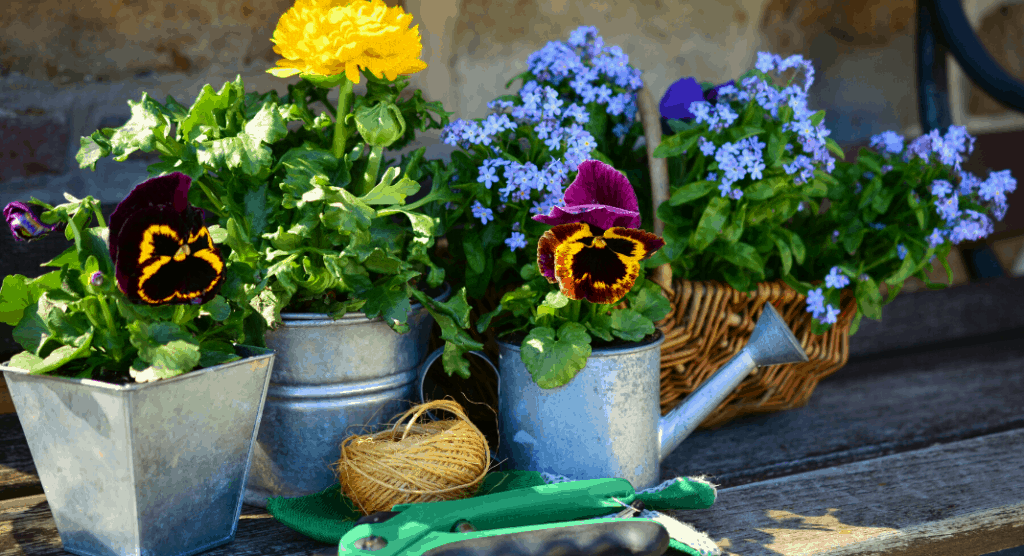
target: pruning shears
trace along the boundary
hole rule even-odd
[[[638,556],[660,556],[668,550],[669,536],[663,525],[650,519],[631,517],[643,510],[643,502],[637,498],[633,487],[626,479],[610,478],[549,484],[478,496],[461,500],[395,505],[389,512],[380,512],[361,518],[339,542],[339,556],[505,556],[541,556],[552,553],[568,556],[575,555],[631,554]],[[617,510],[621,510],[616,516],[603,518]]]

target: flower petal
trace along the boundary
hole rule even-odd
[[[549,215],[534,215],[533,220],[554,225],[572,222],[583,222],[604,229],[615,226],[640,227],[639,208],[637,198],[632,186],[624,174],[608,164],[595,160],[586,160],[579,165],[577,175],[572,184],[566,189],[564,197],[566,207],[554,207]]]
[[[20,242],[38,239],[57,228],[63,228],[65,222],[60,222],[50,225],[44,224],[40,216],[47,210],[41,206],[17,201],[13,201],[6,206],[3,212],[4,218],[15,240]]]
[[[639,229],[616,227],[605,231],[603,237],[611,249],[627,257],[640,261],[648,258],[659,249],[665,245],[664,239],[652,233]]]
[[[583,235],[569,236],[555,248],[555,276],[564,295],[575,300],[586,299],[594,303],[610,304],[618,301],[632,288],[639,274],[641,261],[665,244],[658,236],[642,230],[617,227],[605,231],[602,236],[591,238]]]
[[[169,174],[148,179],[135,187],[117,206],[110,217],[109,228],[109,242],[111,259],[116,262],[120,244],[118,240],[121,230],[127,219],[137,212],[143,209],[160,205],[167,205],[180,213],[189,208],[187,196],[191,183],[191,178],[179,172]]]
[[[593,237],[593,232],[590,226],[584,223],[572,223],[559,224],[544,232],[538,243],[538,266],[542,275],[551,283],[556,283],[555,270],[555,257],[558,247],[566,242],[582,240],[582,238]]]
[[[689,111],[689,107],[692,102],[704,100],[701,87],[694,77],[688,77],[677,80],[669,87],[659,103],[659,109],[661,116],[671,119],[685,119],[696,117]]]
[[[133,302],[141,302],[153,305],[166,304],[203,303],[213,298],[223,281],[223,259],[203,223],[201,211],[190,207],[181,213],[171,205],[160,205],[142,209],[131,214],[120,229],[118,257],[115,261],[115,276],[120,290]]]
[[[735,85],[734,80],[730,80],[726,82],[715,86],[707,91],[703,93],[703,99],[716,105],[718,98],[720,89],[727,86]]]

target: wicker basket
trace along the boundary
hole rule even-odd
[[[756,293],[739,292],[728,285],[716,281],[698,282],[672,279],[671,269],[666,263],[651,273],[651,279],[659,284],[670,301],[672,309],[667,317],[655,325],[667,336],[661,348],[661,414],[666,414],[743,348],[749,339],[765,302],[771,302],[793,331],[808,355],[809,362],[779,365],[756,369],[701,423],[701,429],[718,427],[739,416],[791,409],[805,404],[819,381],[845,365],[848,356],[849,330],[856,311],[855,299],[849,291],[843,291],[839,320],[824,335],[811,333],[812,315],[806,311],[805,297],[783,282],[759,283]],[[651,180],[653,207],[669,199],[667,160],[653,157],[653,150],[662,142],[658,108],[645,84],[638,94],[638,108],[643,123]],[[653,227],[656,234],[663,235],[664,225],[655,213]]]

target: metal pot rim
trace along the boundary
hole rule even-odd
[[[72,378],[42,374],[32,375],[28,370],[9,366],[9,361],[0,362],[0,372],[7,372],[15,374],[34,377],[40,380],[47,380],[60,381],[64,384],[68,383],[77,384],[82,386],[117,392],[131,392],[188,379],[189,377],[211,372],[215,372],[224,368],[236,365],[245,360],[257,360],[275,356],[274,350],[236,344],[253,353],[249,355],[244,355],[240,353],[241,359],[209,367],[193,370],[174,377],[143,383],[116,384],[87,378]]]
[[[658,329],[655,330],[659,337],[649,343],[640,344],[632,343],[624,346],[597,348],[593,348],[589,358],[615,356],[658,348],[665,340],[665,335]],[[500,347],[519,352],[522,347],[497,339],[495,340]]]
[[[283,313],[280,314],[285,325],[298,326],[319,326],[327,324],[352,324],[369,321],[374,322],[383,321],[383,317],[377,317],[373,319],[368,319],[363,312],[350,312],[337,319],[332,319],[330,315],[325,313]],[[433,298],[441,303],[450,298],[451,288],[447,281],[442,283],[444,288],[438,296]],[[413,302],[409,314],[415,314],[424,308],[419,302]]]

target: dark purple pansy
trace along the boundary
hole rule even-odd
[[[214,298],[223,280],[223,261],[203,221],[203,211],[188,204],[187,195],[191,182],[189,176],[176,172],[171,174],[150,179],[137,186],[117,207],[111,216],[109,237],[110,253],[115,265],[115,273],[118,287],[130,300],[154,305],[167,304],[202,303]]]
[[[60,221],[52,225],[48,225],[42,222],[41,216],[47,209],[41,206],[17,201],[8,204],[3,211],[4,218],[12,234],[17,241],[28,241],[37,239],[58,228],[62,228],[65,223]]]
[[[690,120],[696,117],[689,109],[691,103],[698,101],[707,101],[716,105],[719,95],[719,90],[728,85],[735,85],[733,80],[718,85],[706,91],[702,91],[701,85],[692,76],[678,80],[669,87],[659,103],[659,110],[662,122],[662,129],[664,134],[668,135],[673,133],[667,125],[668,119]]]
[[[637,198],[632,186],[624,174],[607,164],[596,160],[586,160],[579,165],[577,176],[564,193],[565,207],[553,207],[550,215],[534,215],[533,220],[551,225],[556,225],[576,222],[589,224],[605,230],[614,227],[639,228],[641,223]]]

